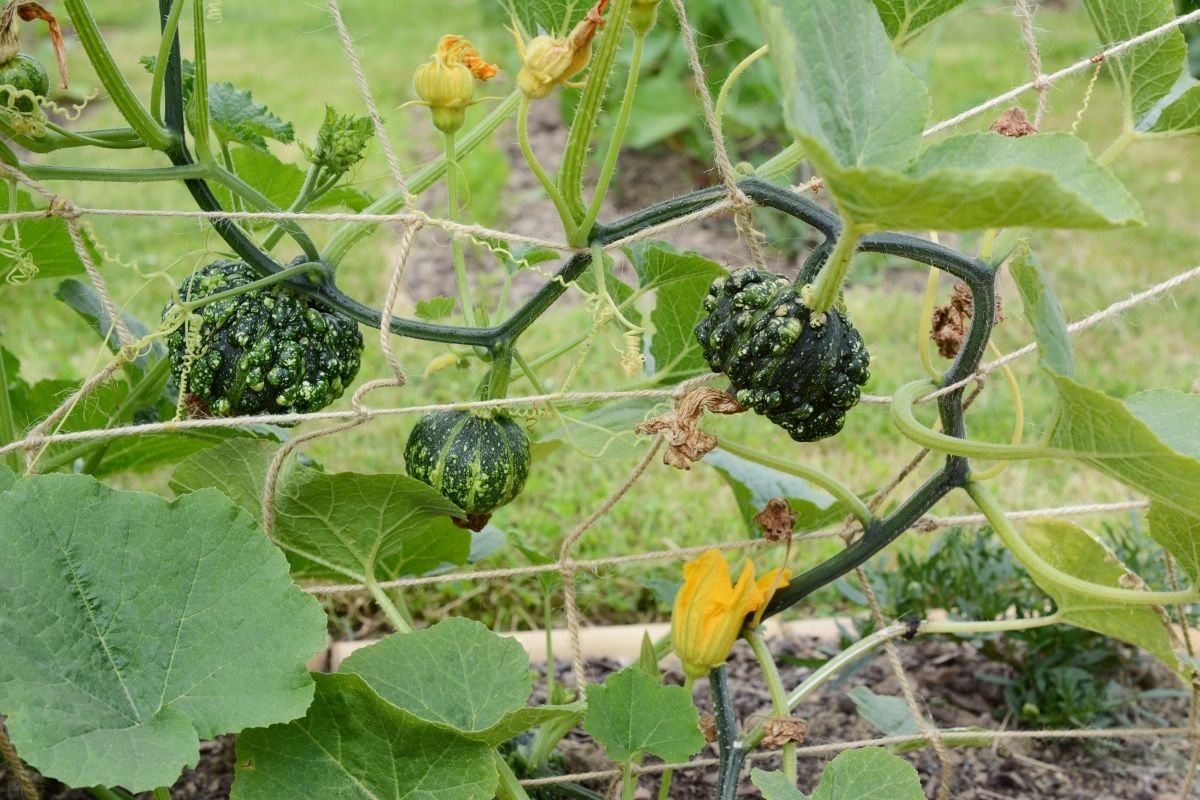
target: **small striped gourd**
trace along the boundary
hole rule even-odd
[[[465,410],[451,410],[428,414],[419,420],[409,437],[405,450],[406,470],[410,476],[431,486],[467,513],[467,526],[477,530],[485,524],[491,511],[512,501],[521,491],[528,475],[531,459],[529,440],[522,426],[511,418],[503,416],[484,417]]]

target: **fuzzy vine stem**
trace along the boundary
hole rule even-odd
[[[603,164],[598,174],[597,183],[591,202],[582,220],[576,228],[576,240],[580,236],[586,237],[598,218],[603,202],[615,173],[621,148],[631,114],[638,83],[646,36],[645,33],[635,33],[630,68],[616,121]],[[583,242],[577,241],[573,243],[580,246]]]
[[[475,311],[471,296],[470,284],[466,268],[464,248],[461,239],[457,236],[451,236],[452,262],[463,317],[468,327],[476,327]],[[447,131],[444,135],[444,159],[446,163],[448,218],[451,222],[457,222],[459,218],[459,182],[462,176],[457,164],[455,150],[455,134]],[[523,120],[525,109],[521,109]],[[527,134],[523,139],[527,141]]]
[[[759,663],[769,694],[775,714],[779,717],[787,717],[791,710],[788,705],[788,700],[777,665],[762,635],[756,630],[746,630],[743,635]],[[783,773],[794,786],[798,778],[796,744],[795,740],[784,743],[781,752]]]
[[[375,601],[395,631],[399,633],[412,633],[412,627],[406,620],[403,615],[386,592],[380,586],[374,575],[372,570],[367,570],[363,582],[369,593]]]
[[[211,147],[210,136],[209,93],[207,77],[206,30],[204,7],[204,0],[193,0],[194,54],[195,76],[191,104],[194,121],[193,139],[198,159],[202,163],[211,165],[215,163]]]
[[[85,0],[64,0],[64,5],[70,16],[78,38],[99,78],[113,103],[145,144],[155,150],[166,151],[174,144],[172,133],[159,124],[137,97],[115,61]]]
[[[709,682],[714,710],[718,747],[717,800],[735,800],[741,770],[747,751],[745,744],[739,736],[738,723],[735,713],[729,686],[727,669],[724,664],[710,671]]]
[[[608,80],[613,67],[632,4],[632,0],[615,0],[611,7],[598,44],[595,49],[584,88],[571,125],[559,172],[558,186],[569,212],[567,219],[582,220],[586,213],[583,201],[582,180],[591,138],[596,128],[600,111],[605,98]],[[586,242],[590,232],[584,229],[579,232]]]
[[[440,179],[445,172],[446,165],[443,160],[438,159],[404,179],[407,190],[398,188],[381,196],[363,210],[363,214],[380,215],[395,214],[405,207],[408,196],[422,193]],[[518,109],[522,95],[521,91],[514,91],[478,123],[457,138],[457,155],[464,156],[489,139],[498,127]],[[371,234],[375,227],[375,223],[347,222],[337,229],[327,243],[323,253],[325,261],[335,268],[341,263],[354,245]]]
[[[498,800],[529,800],[529,796],[510,766],[501,754],[493,749],[492,756],[499,778],[496,796]]]
[[[522,95],[518,115],[518,140],[521,152],[527,164],[552,202],[561,220],[566,237],[570,242],[576,238],[577,230],[572,213],[558,188],[543,167],[532,148],[528,133],[528,119],[531,102],[529,95]]]
[[[802,478],[824,489],[845,505],[848,511],[854,515],[863,526],[868,526],[877,519],[868,506],[848,487],[833,477],[817,469],[798,463],[772,457],[756,449],[723,439],[720,443],[720,448],[736,456],[787,474]]]
[[[965,490],[980,509],[1003,542],[1035,577],[1040,578],[1042,582],[1063,587],[1073,593],[1080,594],[1104,603],[1111,603],[1123,606],[1174,605],[1190,603],[1200,599],[1200,593],[1194,588],[1170,592],[1145,591],[1106,586],[1082,579],[1064,572],[1043,559],[1024,539],[1016,530],[986,486],[972,479],[966,483]]]

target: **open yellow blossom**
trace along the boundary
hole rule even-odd
[[[719,550],[711,549],[684,565],[684,583],[676,597],[672,619],[673,650],[683,663],[685,674],[693,678],[700,677],[724,663],[741,631],[747,616],[766,606],[777,585],[786,581],[790,573],[785,569],[780,580],[780,569],[772,570],[756,581],[753,562],[746,560],[736,585],[732,582],[728,564]]]

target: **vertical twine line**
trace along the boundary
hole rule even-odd
[[[582,522],[572,532],[563,542],[559,553],[560,574],[563,580],[565,613],[571,649],[572,666],[576,687],[577,699],[586,700],[586,680],[581,643],[581,625],[577,602],[576,575],[578,568],[571,558],[572,551],[585,532],[593,526],[595,522],[619,502],[649,467],[664,442],[660,435],[648,449],[645,455],[618,489],[611,494]],[[553,669],[553,664],[548,664],[546,669]]]
[[[701,63],[693,29],[692,29],[682,0],[671,0],[678,19],[693,78],[702,103],[705,119],[713,144],[715,165],[735,207],[735,222],[739,236],[745,243],[757,267],[765,268],[765,258],[760,233],[753,226],[752,210],[756,204],[738,187],[736,171],[730,159],[712,98]]]
[[[1042,70],[1042,61],[1033,26],[1033,13],[1027,0],[1015,0],[1014,12],[1020,23],[1022,37],[1027,53],[1037,95],[1037,100],[1034,121],[1034,126],[1040,130],[1047,105],[1049,84]]]
[[[375,100],[371,91],[341,12],[338,0],[328,0],[328,8],[335,24],[341,45],[350,63],[358,88],[366,106],[374,129],[385,155],[393,179],[404,196],[406,206],[411,205],[414,198],[408,188],[386,131]]]
[[[395,376],[399,386],[406,386],[408,379],[406,374],[394,353],[391,340],[390,320],[402,285],[407,263],[416,237],[423,225],[420,221],[404,226],[399,241],[399,250],[392,277],[381,312],[379,331],[380,345],[385,357]]]
[[[31,777],[17,753],[9,737],[4,721],[0,717],[0,758],[9,765],[25,800],[39,800],[39,795]]]

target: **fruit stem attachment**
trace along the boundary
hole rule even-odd
[[[1168,592],[1145,591],[1106,586],[1082,579],[1061,570],[1043,559],[1024,539],[1016,530],[989,490],[983,484],[970,479],[964,487],[1003,542],[1041,584],[1051,584],[1075,593],[1119,606],[1177,605],[1195,602],[1200,598],[1200,591],[1194,588]]]
[[[863,232],[847,219],[829,259],[819,273],[815,282],[802,290],[802,296],[806,305],[816,314],[825,314],[834,306]]]
[[[579,246],[585,244],[598,217],[604,200],[615,172],[618,158],[631,113],[639,79],[639,75],[645,40],[645,33],[635,33],[634,43],[629,72],[617,119],[603,164],[598,175],[597,184],[591,201],[585,215],[576,228],[576,240],[572,244]]]
[[[451,233],[451,242],[453,267],[464,319],[468,327],[476,327],[475,310],[472,301],[469,280],[466,269],[464,249],[460,235]],[[446,174],[448,205],[448,218],[453,224],[459,221],[459,185],[462,175],[457,166],[455,150],[455,134],[447,131],[444,135],[444,158],[446,166]]]
[[[744,636],[760,665],[770,697],[775,715],[779,717],[787,717],[790,713],[786,692],[775,661],[761,634],[756,630],[746,630]],[[789,741],[783,744],[781,752],[783,772],[790,782],[794,785],[798,779],[796,741]]]

